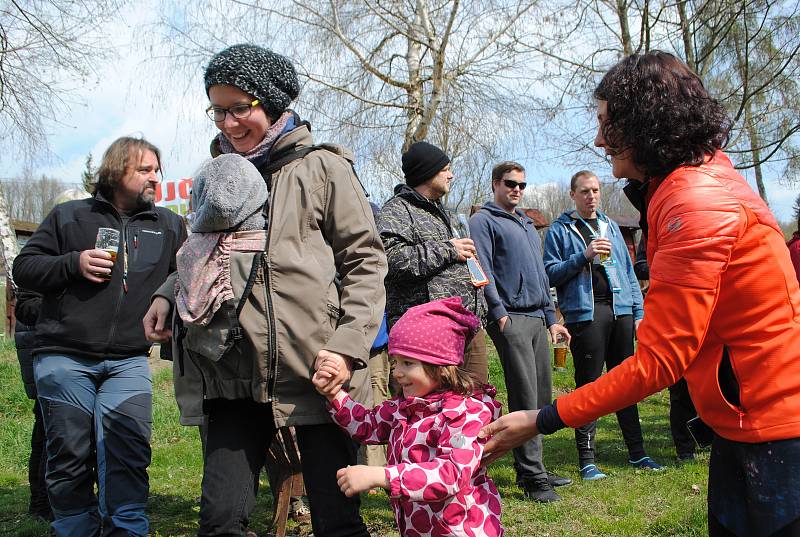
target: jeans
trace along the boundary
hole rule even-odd
[[[84,536],[116,536],[147,536],[149,523],[145,511],[149,490],[147,470],[151,457],[150,442],[152,422],[152,383],[146,357],[138,356],[125,359],[99,361],[64,355],[38,355],[34,362],[34,372],[39,401],[42,409],[47,440],[47,466],[46,479],[48,494],[55,518],[52,527],[57,537]],[[99,494],[93,493],[96,479]]]
[[[209,421],[201,499],[199,537],[243,537],[256,500],[259,475],[275,432],[271,406],[247,399],[229,400],[216,399],[207,402]],[[314,535],[320,537],[368,537],[368,532],[359,513],[360,501],[358,497],[346,498],[336,483],[336,470],[356,463],[356,445],[337,425],[332,424],[297,426],[295,430],[300,451],[305,485],[310,505]]]
[[[604,364],[609,371],[633,354],[634,320],[632,315],[626,315],[615,317],[610,304],[602,303],[594,303],[594,320],[568,324],[567,328],[572,336],[570,347],[574,360],[576,388],[600,378]],[[617,412],[616,416],[631,460],[637,460],[647,455],[643,446],[643,441],[637,406],[632,405]],[[594,421],[574,429],[580,468],[594,462],[596,423]]]
[[[523,410],[540,408],[550,403],[552,398],[552,376],[548,334],[543,318],[512,314],[508,319],[502,332],[496,323],[489,325],[488,330],[500,357],[508,393],[508,401],[509,411]],[[525,482],[546,480],[546,470],[542,461],[542,436],[538,435],[513,450],[514,464],[517,476],[517,483],[522,486]]]

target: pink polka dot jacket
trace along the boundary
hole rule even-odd
[[[480,464],[485,440],[476,438],[480,429],[501,415],[501,405],[494,399],[495,387],[488,386],[470,398],[450,392],[434,392],[423,398],[392,398],[370,410],[348,397],[332,401],[330,411],[335,421],[361,444],[388,444],[386,475],[390,485],[390,498],[400,533],[404,537],[484,536],[489,537],[501,536],[504,532],[500,523],[501,503],[497,489]]]

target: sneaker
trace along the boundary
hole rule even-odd
[[[638,469],[648,470],[653,471],[663,471],[664,467],[655,462],[650,456],[646,456],[635,461],[629,460],[628,462],[633,466]]]
[[[695,454],[690,452],[691,453],[682,453],[677,455],[677,460],[679,464],[694,462],[696,459]]]
[[[526,482],[522,486],[525,496],[530,500],[541,503],[548,503],[560,501],[561,497],[554,491],[548,480],[544,479],[544,480]]]
[[[573,480],[567,477],[557,475],[557,474],[547,471],[547,477],[549,484],[553,487],[558,487],[570,485],[573,483]]]
[[[607,477],[607,474],[601,472],[595,464],[589,464],[580,469],[581,479],[585,481],[593,481],[603,479]]]

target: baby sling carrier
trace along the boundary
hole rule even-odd
[[[216,337],[206,328],[187,326],[179,316],[175,314],[173,332],[176,336],[177,359],[180,373],[184,375],[184,353],[188,336],[192,341],[191,347],[201,346],[205,351],[200,354],[215,362],[220,360],[245,337],[244,331],[239,322],[239,318],[243,308],[252,293],[259,271],[265,265],[265,252],[261,251],[254,254],[248,275],[241,295],[224,301],[214,315],[215,321],[218,316],[226,321],[220,331],[221,338]],[[286,165],[315,151],[323,149],[339,155],[350,163],[356,177],[352,156],[349,151],[336,144],[321,144],[296,149],[292,148],[275,154],[269,164],[261,170],[268,188],[271,193],[273,175]],[[267,228],[269,225],[269,202],[262,208]],[[362,190],[368,195],[362,184]],[[338,276],[336,280],[338,288]],[[172,358],[165,355],[167,359]]]

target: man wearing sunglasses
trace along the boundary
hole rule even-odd
[[[552,383],[548,335],[553,342],[571,337],[565,327],[557,324],[547,276],[543,265],[541,240],[532,220],[516,208],[520,202],[526,185],[524,167],[518,163],[508,161],[496,165],[492,172],[492,189],[495,201],[486,203],[470,220],[470,230],[478,252],[478,258],[490,281],[485,288],[489,324],[487,330],[497,349],[503,366],[510,410],[539,408],[552,400]],[[538,435],[513,451],[517,483],[529,499],[540,502],[551,502],[561,500],[552,487],[570,484],[571,480],[546,471],[542,459],[542,438]]]

